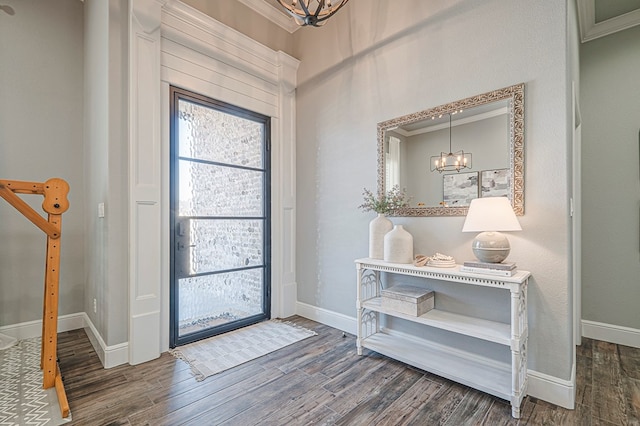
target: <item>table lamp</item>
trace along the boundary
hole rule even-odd
[[[506,259],[510,251],[510,245],[506,236],[498,231],[518,231],[522,229],[507,197],[485,197],[472,200],[461,232],[480,232],[472,242],[472,250],[479,261],[490,263],[500,263]]]

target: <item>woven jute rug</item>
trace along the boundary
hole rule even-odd
[[[71,421],[71,415],[62,419],[55,388],[43,389],[43,374],[40,367],[41,338],[37,337],[20,341],[15,345],[0,351],[0,425],[7,426],[21,425],[54,426]]]
[[[317,334],[312,331],[287,322],[275,320],[270,320],[196,342],[170,350],[175,357],[183,360],[189,364],[197,381],[201,381],[210,376],[257,358]]]

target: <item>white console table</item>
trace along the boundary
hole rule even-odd
[[[410,264],[397,264],[375,259],[364,258],[355,260],[357,271],[357,350],[361,356],[363,347],[427,371],[510,401],[514,418],[520,418],[520,407],[527,390],[527,342],[528,334],[527,311],[527,286],[530,273],[526,271],[519,271],[511,277],[507,277],[461,272],[458,266],[451,268],[417,267]],[[448,282],[510,290],[510,324],[487,320],[435,309],[417,317],[386,309],[382,306],[380,292],[382,284],[380,272],[413,276]],[[506,346],[511,350],[511,365],[492,360],[487,360],[462,351],[452,350],[425,340],[384,329],[380,325],[380,314],[387,315]],[[438,297],[436,292],[436,309]]]

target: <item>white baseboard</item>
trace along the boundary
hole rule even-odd
[[[632,328],[586,320],[582,320],[582,336],[588,338],[638,348],[640,348],[640,330]]]
[[[565,380],[528,369],[528,390],[527,394],[539,399],[561,406],[565,408],[573,409],[575,400],[575,366],[574,364],[571,380]],[[296,307],[296,313],[301,316],[308,318],[340,330],[354,334],[357,334],[357,323],[355,318],[338,313],[301,302],[297,302]]]
[[[109,368],[128,363],[128,342],[116,345],[107,346],[88,316],[84,311],[79,313],[64,315],[58,317],[58,332],[64,332],[84,328],[94,349],[105,368]],[[42,334],[42,320],[37,320],[6,326],[0,327],[0,333],[13,337],[19,340],[37,337]]]
[[[528,370],[528,381],[527,394],[531,396],[554,404],[569,409],[575,409],[575,364],[573,365],[571,380],[565,380],[532,370]]]
[[[0,327],[0,333],[13,337],[19,340],[41,336],[42,332],[42,320],[31,321]],[[83,328],[85,325],[85,320],[86,314],[83,312],[79,313],[58,316],[58,322],[57,326],[58,332],[63,332]]]
[[[128,342],[110,346],[108,347],[86,313],[83,313],[85,317],[85,331],[104,368],[106,369],[125,364],[129,362],[129,353]]]
[[[356,319],[352,317],[322,308],[321,308],[298,301],[296,304],[296,314],[301,316],[321,323],[340,330],[353,334],[357,334],[357,328]]]

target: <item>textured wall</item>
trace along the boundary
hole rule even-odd
[[[568,181],[567,86],[567,8],[564,2],[491,1],[475,2],[445,2],[404,0],[393,3],[395,10],[389,10],[391,2],[351,2],[321,29],[303,29],[295,33],[294,55],[301,60],[297,98],[297,193],[298,197],[297,258],[298,299],[303,302],[355,318],[355,258],[367,256],[368,222],[374,215],[359,212],[362,188],[376,189],[376,123],[381,121],[520,82],[526,83],[525,142],[525,215],[519,218],[524,231],[511,234],[512,252],[510,259],[534,275],[529,290],[530,323],[529,368],[568,381],[572,365]],[[455,256],[459,262],[473,257],[470,246],[473,235],[460,233],[464,217],[445,218],[393,218],[413,234],[416,253],[430,254],[438,251]],[[501,293],[475,291],[462,286],[431,285],[444,296],[440,299],[450,309],[463,309],[481,316],[506,320],[507,301]],[[494,347],[443,333],[427,331],[443,341],[479,353],[494,353]],[[409,330],[427,334],[426,328]]]
[[[63,315],[83,311],[82,303],[84,280],[84,216],[83,149],[82,135],[83,121],[83,4],[76,0],[45,2],[34,0],[4,0],[0,17],[0,178],[42,182],[52,177],[59,177],[68,180],[70,208],[62,217],[62,239],[59,313]],[[0,311],[0,326],[9,325],[41,319],[46,237],[43,233],[3,200],[0,200]],[[43,197],[36,195],[22,195],[23,199],[44,216],[41,206]],[[14,10],[12,15],[8,13],[6,7]]]
[[[640,236],[640,179],[639,175],[640,85],[637,77],[640,66],[640,26],[582,44],[580,52],[582,132],[583,244],[582,280],[583,284],[583,319],[603,323],[640,329],[640,288],[639,284],[640,268],[639,240]],[[603,163],[604,158],[611,162]]]
[[[106,258],[106,221],[97,217],[97,203],[104,203],[107,217],[111,215],[111,206],[106,202],[108,186],[106,181],[108,150],[108,95],[109,91],[108,78],[108,3],[91,0],[85,3],[84,17],[85,23],[85,83],[84,92],[85,114],[84,137],[86,142],[84,159],[85,175],[85,184],[87,189],[86,206],[86,282],[84,306],[82,310],[86,313],[101,335],[105,334],[103,302],[106,291],[106,267],[104,263]],[[100,302],[100,309],[95,313],[93,312],[93,298]]]
[[[84,129],[85,151],[84,162],[87,194],[86,201],[86,284],[83,311],[87,313],[107,346],[128,341],[128,325],[126,319],[128,315],[128,223],[127,219],[128,191],[128,136],[126,99],[128,64],[125,59],[127,54],[127,0],[88,0],[84,2],[85,38],[85,125]],[[98,203],[105,203],[105,218],[97,218]],[[97,307],[95,314],[93,308],[94,297]]]

